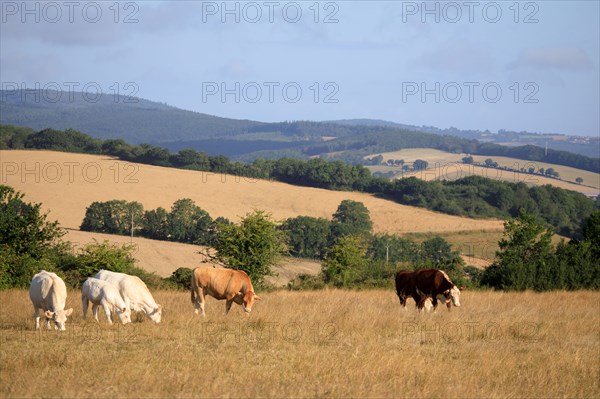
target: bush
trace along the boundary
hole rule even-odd
[[[301,274],[296,277],[288,282],[287,288],[292,291],[303,290],[317,290],[325,288],[325,283],[323,279],[323,273],[316,274],[318,275]]]
[[[191,281],[193,274],[193,270],[189,268],[181,267],[172,273],[172,274],[168,279],[178,288],[186,290],[191,290]]]
[[[281,230],[277,229],[269,214],[262,211],[255,211],[246,215],[239,225],[231,224],[225,224],[219,225],[219,232],[214,246],[216,251],[216,259],[231,268],[245,271],[250,277],[255,286],[261,286],[266,276],[272,275],[272,267],[287,249],[285,242],[285,236]],[[212,255],[207,253],[208,257]]]

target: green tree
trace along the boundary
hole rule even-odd
[[[323,258],[329,246],[329,239],[331,231],[331,222],[323,218],[317,218],[305,216],[299,216],[295,218],[289,218],[282,224],[281,229],[287,233],[289,250],[292,256],[311,258]]]
[[[208,243],[209,239],[208,229],[212,222],[212,219],[208,213],[195,204],[193,200],[187,198],[178,200],[174,203],[170,212],[167,217],[170,239],[175,241],[202,244]]]
[[[67,233],[59,227],[58,221],[51,222],[47,220],[47,214],[41,214],[41,204],[28,203],[23,200],[24,194],[17,192],[10,186],[0,185],[0,245],[8,248],[17,255],[27,254],[36,259],[43,257],[49,247],[60,245],[60,238]]]
[[[171,157],[174,166],[188,169],[199,170],[209,170],[210,166],[209,157],[204,153],[196,151],[192,149],[183,149],[178,152],[178,154]]]
[[[390,264],[394,264],[398,262],[416,262],[420,256],[420,250],[419,245],[410,239],[388,234],[377,234],[371,239],[368,251],[369,257],[374,260],[382,261],[386,261]]]
[[[125,244],[112,243],[107,240],[100,242],[94,239],[92,243],[88,243],[81,248],[78,258],[77,270],[82,277],[91,276],[102,269],[124,273],[129,272],[131,268],[135,265],[135,259],[133,255],[135,248],[135,244],[123,243]]]
[[[160,240],[167,240],[169,237],[169,229],[168,212],[162,207],[156,208],[158,209],[146,211],[143,218],[141,234],[145,237]]]
[[[327,255],[322,265],[322,272],[326,283],[331,284],[337,287],[343,287],[350,286],[363,272],[367,265],[366,254],[367,252],[365,247],[363,238],[358,236],[342,236],[333,246]]]
[[[193,274],[193,270],[189,268],[181,267],[176,269],[169,278],[176,286],[185,290],[191,290],[191,282]]]
[[[462,158],[463,163],[470,164],[472,164],[474,162],[474,158],[471,156],[467,156]]]
[[[368,209],[364,205],[363,203],[351,200],[343,200],[338,207],[336,211],[333,215],[331,228],[332,234],[334,240],[347,235],[367,236],[371,234],[372,228],[372,222],[370,218]]]
[[[141,203],[134,201],[130,202],[123,200],[112,200],[105,202],[94,202],[86,209],[86,213],[80,229],[84,231],[92,231],[105,233],[126,235],[130,234],[133,226],[134,231],[138,231],[142,228],[144,211]]]
[[[423,170],[427,169],[428,165],[428,162],[424,160],[418,159],[416,160],[415,160],[413,164],[413,168],[416,170]]]
[[[577,176],[576,181],[578,184],[582,184],[584,180],[582,179],[584,178],[578,177]]]
[[[270,215],[261,210],[257,210],[244,216],[239,225],[233,224],[219,224],[219,232],[214,247],[216,254],[212,257],[231,268],[245,271],[250,277],[254,284],[260,285],[264,283],[264,278],[273,274],[272,267],[282,255],[287,251],[284,233],[277,228]]]
[[[433,262],[435,264],[451,264],[455,262],[459,262],[460,256],[459,252],[453,250],[451,244],[447,242],[444,238],[437,236],[426,240],[421,245],[421,258],[424,260]]]
[[[58,221],[51,222],[47,220],[47,214],[41,214],[41,204],[28,203],[23,200],[24,194],[17,192],[10,186],[0,185],[0,288],[21,287],[27,287],[33,275],[43,269],[50,271],[55,270],[55,259],[59,258],[61,254],[69,250],[69,245],[61,241],[61,237],[67,232],[59,228]]]
[[[551,240],[553,232],[542,224],[531,214],[521,211],[520,217],[505,222],[504,238],[499,241],[499,250],[496,255],[496,261],[484,271],[481,283],[501,289],[521,290],[530,289],[542,290],[551,288],[553,258]]]

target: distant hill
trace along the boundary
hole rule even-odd
[[[86,94],[79,92],[71,92],[41,91],[36,93],[19,91],[0,91],[0,123],[31,127],[36,130],[51,128],[62,130],[69,128],[83,131],[97,138],[121,138],[132,143],[151,142],[158,143],[185,140],[198,140],[240,134],[254,127],[261,126],[261,122],[223,118],[201,113],[184,110],[164,104],[135,97],[107,94],[101,95],[95,103],[86,99]]]
[[[342,120],[335,120],[329,122],[349,126],[389,127],[442,135],[446,135],[468,139],[514,147],[519,146],[532,145],[560,151],[566,151],[594,158],[600,157],[600,136],[594,137],[568,135],[557,133],[546,134],[527,132],[518,132],[503,130],[493,133],[487,130],[483,131],[479,130],[465,130],[454,128],[454,127],[443,129],[431,126],[420,126],[403,124],[389,121],[374,119],[346,119]]]
[[[0,91],[0,124],[32,127],[35,131],[50,128],[59,130],[74,129],[101,139],[122,139],[131,144],[147,143],[175,151],[188,148],[214,155],[224,155],[243,162],[250,162],[258,158],[277,159],[283,157],[305,159],[316,156],[342,160],[349,163],[365,164],[364,157],[369,154],[396,151],[407,148],[432,148],[455,153],[469,153],[483,155],[509,156],[525,160],[549,162],[597,172],[599,160],[597,140],[588,138],[570,138],[502,131],[497,134],[484,131],[459,130],[455,128],[443,129],[427,126],[420,127],[381,120],[353,119],[320,122],[302,121],[267,123],[256,121],[225,118],[180,109],[163,103],[108,93],[95,98],[88,93],[47,91],[6,91]],[[551,149],[555,144],[580,153],[583,147],[588,157]],[[509,146],[496,145],[500,141]]]

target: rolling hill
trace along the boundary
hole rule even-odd
[[[403,172],[401,167],[380,165],[367,167],[373,172],[394,173],[393,178],[403,178],[413,176],[425,180],[455,180],[467,176],[476,175],[498,180],[512,182],[523,182],[529,185],[534,186],[549,184],[556,187],[580,192],[591,197],[597,197],[600,193],[600,174],[565,166],[541,162],[524,161],[515,158],[495,156],[473,156],[474,162],[483,164],[485,159],[490,158],[502,167],[517,169],[534,167],[537,171],[540,168],[553,168],[560,173],[560,179],[500,169],[490,168],[472,164],[466,164],[461,161],[467,154],[459,154],[427,148],[416,148],[378,154],[371,154],[369,158],[378,155],[383,156],[383,162],[389,160],[402,159],[409,164],[418,159],[426,160],[429,164],[427,170]],[[578,184],[575,180],[579,177],[583,178],[583,184]]]
[[[245,178],[237,176],[177,169],[125,162],[104,156],[44,151],[2,150],[0,154],[2,184],[7,184],[24,193],[27,201],[42,203],[43,210],[49,213],[49,220],[58,220],[61,226],[70,230],[69,235],[76,242],[90,242],[92,237],[102,235],[78,232],[87,207],[93,202],[120,199],[141,202],[146,210],[161,206],[169,210],[174,201],[183,198],[190,198],[213,217],[223,216],[235,221],[255,209],[267,210],[277,220],[301,215],[330,218],[342,200],[347,199],[363,202],[368,209],[376,232],[402,235],[420,233],[454,234],[459,242],[461,233],[473,238],[460,248],[467,255],[477,257],[496,242],[503,232],[503,222],[499,220],[483,220],[452,216],[392,202],[365,193],[345,192],[295,186],[283,183]],[[166,276],[178,267],[192,265],[202,260],[193,251],[194,246],[184,244],[160,242],[135,238],[140,248],[140,265],[147,270]],[[306,272],[319,269],[313,264],[293,263],[280,266],[280,275],[289,277],[300,270]],[[118,242],[128,242],[128,237],[111,236]]]
[[[443,150],[484,155],[501,155],[536,161],[543,160],[593,171],[598,171],[598,138],[572,138],[562,135],[545,135],[509,132],[467,131],[454,128],[442,129],[433,127],[408,125],[380,120],[358,119],[318,122],[299,121],[268,123],[219,117],[181,109],[161,103],[135,97],[107,94],[91,98],[88,93],[70,92],[3,90],[0,94],[0,123],[31,127],[35,130],[50,128],[61,130],[71,128],[101,139],[121,139],[133,144],[148,143],[177,151],[184,148],[190,148],[213,155],[225,155],[243,161],[252,161],[257,158],[279,158],[286,156],[305,159],[311,156],[323,156],[334,153],[336,158],[359,164],[363,156],[375,152],[385,152],[408,148],[428,147]],[[544,143],[551,148],[547,154],[553,161],[542,155]],[[583,158],[552,148],[586,154]],[[523,151],[510,147],[532,145]],[[510,146],[498,146],[498,141]]]
[[[0,92],[2,111],[0,118],[0,123],[27,126],[37,130],[52,128],[61,130],[72,128],[86,132],[97,138],[124,139],[132,143],[196,140],[240,134],[253,127],[261,126],[262,122],[224,118],[196,112],[184,110],[161,103],[138,98],[119,95],[104,94],[96,101],[92,102],[81,92],[60,92],[40,90],[37,95],[29,94],[19,91],[14,93],[5,90]]]
[[[342,200],[347,199],[363,202],[370,211],[375,231],[400,234],[435,231],[440,232],[479,230],[502,230],[502,222],[498,220],[479,220],[432,212],[425,209],[403,205],[364,193],[336,191],[291,185],[283,183],[235,176],[130,163],[103,156],[45,151],[0,151],[0,158],[3,165],[3,183],[27,194],[27,200],[43,203],[44,209],[49,210],[51,218],[59,220],[63,227],[78,229],[83,219],[86,207],[94,201],[105,201],[116,199],[141,202],[147,210],[161,206],[169,209],[174,201],[183,198],[191,198],[214,218],[221,216],[236,221],[255,208],[269,211],[278,220],[301,215],[330,218]]]

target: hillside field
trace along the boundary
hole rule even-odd
[[[146,210],[161,206],[169,210],[174,201],[183,198],[190,198],[214,218],[221,216],[237,221],[246,214],[256,209],[267,210],[277,220],[303,215],[330,219],[342,200],[347,199],[363,202],[370,212],[375,231],[402,234],[414,232],[442,232],[480,230],[502,231],[502,222],[498,220],[486,220],[457,217],[399,204],[364,193],[334,191],[296,186],[278,182],[246,178],[230,175],[185,170],[130,163],[101,156],[45,151],[0,151],[0,183],[9,185],[26,194],[26,201],[42,202],[44,210],[50,211],[49,218],[58,220],[64,228],[78,229],[84,217],[86,207],[95,201],[106,201],[116,199],[141,202]]]
[[[133,243],[135,248],[132,256],[137,260],[136,266],[150,272],[156,273],[159,277],[169,277],[177,268],[184,267],[192,269],[206,264],[207,259],[198,252],[203,247],[190,244],[174,242],[153,240],[134,236],[133,240],[128,236],[124,236],[74,230],[67,230],[67,234],[64,239],[74,244],[77,249],[96,240],[100,242],[105,240],[118,244]],[[274,276],[267,277],[266,281],[276,286],[285,286],[291,280],[299,274],[305,274],[316,275],[321,269],[321,262],[299,258],[282,258],[273,268]]]
[[[236,304],[228,316],[224,316],[224,303],[207,298],[206,321],[194,314],[188,291],[154,291],[154,297],[164,308],[162,321],[158,326],[146,320],[122,327],[119,323],[109,327],[100,310],[100,323],[82,320],[79,292],[70,292],[66,304],[75,309],[64,333],[33,331],[32,308],[26,290],[0,291],[0,397],[145,398],[240,397],[347,398],[422,397],[457,398],[600,398],[600,345],[598,331],[600,320],[600,293],[587,291],[538,293],[462,292],[461,307],[418,316],[413,301],[402,311],[392,290],[355,291],[333,290],[300,292],[278,291],[263,294],[247,318]]]
[[[454,180],[472,175],[476,175],[513,183],[520,182],[530,185],[543,185],[548,184],[565,189],[580,192],[587,195],[600,195],[600,174],[565,166],[540,162],[526,161],[508,157],[472,155],[475,162],[482,163],[489,157],[501,166],[516,169],[533,167],[537,170],[542,167],[546,169],[552,168],[560,173],[561,180],[542,176],[497,169],[462,163],[462,158],[468,154],[455,154],[430,148],[417,148],[415,149],[404,149],[396,152],[382,153],[385,162],[389,159],[404,159],[406,163],[411,163],[418,159],[426,160],[430,164],[425,171],[409,172],[403,173],[400,167],[393,167],[381,165],[367,167],[373,172],[396,172],[395,178],[409,177],[413,176],[425,180]],[[583,181],[582,185],[575,183],[576,177],[581,177]],[[366,158],[370,158],[380,154],[373,154]]]

